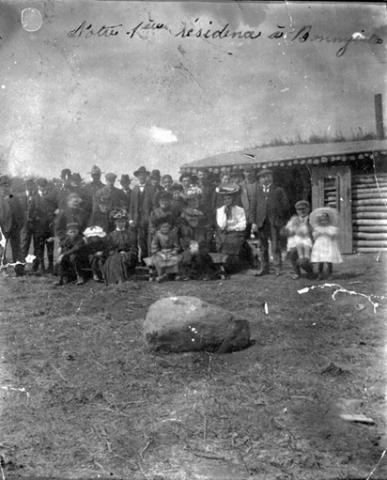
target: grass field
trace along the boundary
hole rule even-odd
[[[107,287],[89,282],[82,286],[52,287],[53,278],[31,276],[17,278],[0,275],[1,359],[0,376],[1,426],[0,453],[3,457],[2,473],[6,479],[42,477],[51,478],[177,480],[308,479],[367,478],[386,447],[386,371],[385,326],[387,300],[371,297],[379,304],[375,313],[372,305],[365,297],[340,293],[332,300],[333,288],[318,288],[299,295],[297,289],[324,283],[304,279],[292,281],[288,270],[282,275],[256,278],[249,271],[223,281],[152,284],[142,281]],[[157,299],[171,295],[193,295],[236,312],[250,322],[254,345],[243,351],[220,355],[204,353],[157,355],[149,354],[142,338],[142,323],[149,305]],[[373,255],[347,256],[330,281],[351,290],[369,295],[386,296],[386,258],[378,263]],[[349,422],[339,418],[341,413],[363,414],[375,420],[374,425]],[[387,465],[382,461],[371,479],[387,478]],[[268,304],[269,315],[264,314],[263,302]]]

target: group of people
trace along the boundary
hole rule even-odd
[[[215,183],[205,170],[199,170],[196,175],[182,174],[176,183],[170,174],[161,175],[159,170],[148,171],[144,166],[136,170],[133,179],[124,173],[119,180],[120,188],[116,186],[117,174],[105,173],[103,182],[100,167],[92,166],[90,182],[85,183],[79,174],[66,169],[62,170],[60,179],[48,180],[44,178],[26,179],[22,189],[16,187],[14,180],[5,175],[0,176],[0,223],[3,252],[0,266],[6,265],[5,252],[10,244],[16,273],[21,276],[32,246],[33,256],[32,271],[39,273],[57,273],[59,286],[71,281],[82,284],[89,274],[95,281],[109,283],[123,282],[133,275],[137,266],[141,264],[156,270],[156,280],[187,278],[213,278],[218,274],[212,253],[222,253],[225,268],[231,272],[243,264],[258,267],[252,244],[259,244],[259,265],[257,275],[269,274],[270,252],[275,273],[280,274],[282,265],[282,250],[286,244],[296,279],[305,271],[308,276],[314,275],[312,263],[318,263],[319,277],[332,273],[332,263],[342,262],[337,242],[338,215],[336,211],[326,207],[310,212],[309,203],[303,199],[295,204],[296,214],[289,219],[291,209],[284,189],[274,184],[272,171],[264,169],[257,172],[251,167],[231,175],[225,171]],[[56,238],[58,243],[57,256],[54,248]]]

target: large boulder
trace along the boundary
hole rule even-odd
[[[152,304],[147,312],[144,324],[144,334],[151,350],[155,351],[174,352],[199,351],[203,350],[208,351],[222,353],[243,349],[250,345],[250,330],[248,320],[236,318],[234,313],[208,303],[196,297],[186,296],[162,298]]]

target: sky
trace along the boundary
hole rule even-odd
[[[67,167],[87,178],[92,164],[100,165],[103,172],[132,173],[140,165],[176,176],[181,165],[208,156],[255,146],[277,138],[287,139],[337,133],[348,135],[362,131],[375,131],[374,94],[386,92],[387,16],[385,5],[368,3],[331,3],[199,2],[157,2],[65,0],[49,1],[12,1],[0,1],[0,56],[1,60],[0,103],[4,117],[0,133],[0,172],[22,175],[58,176],[61,169]],[[261,33],[256,39],[186,37],[176,36],[184,25],[197,33],[198,28],[220,30],[227,24],[230,31],[250,32],[247,37]],[[42,17],[42,26],[34,32],[23,30],[20,13],[27,7],[38,8]],[[115,36],[67,35],[83,22],[96,32],[104,25],[120,25]],[[310,35],[304,42],[294,39],[295,35],[303,26],[310,26]],[[151,20],[164,28],[133,31],[141,21],[144,27]],[[342,56],[336,55],[346,40],[354,37],[361,40],[351,42]],[[279,30],[287,32],[282,38],[269,38]],[[367,41],[372,35],[382,43]],[[320,35],[323,40],[311,40],[313,35]]]

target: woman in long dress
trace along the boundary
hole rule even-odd
[[[246,217],[244,209],[236,204],[237,195],[239,194],[240,187],[234,183],[230,185],[225,185],[219,189],[219,195],[223,195],[224,205],[218,208],[216,214],[217,228],[218,226],[217,237],[217,251],[228,256],[228,260],[225,267],[229,270],[240,264],[242,249],[245,243]]]
[[[112,215],[115,223],[115,230],[108,235],[107,239],[109,254],[103,267],[105,284],[121,283],[130,278],[134,274],[138,258],[137,238],[136,233],[134,228],[128,226],[126,211],[121,209],[117,211]]]

